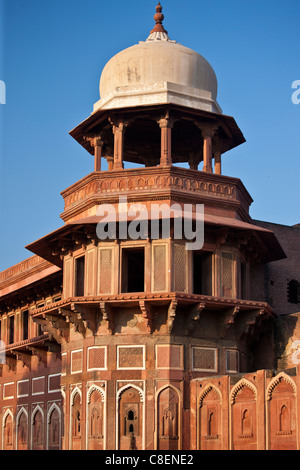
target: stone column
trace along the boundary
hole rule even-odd
[[[203,169],[204,172],[212,173],[213,172],[212,167],[212,138],[215,132],[211,129],[202,129],[203,145],[203,160],[204,164]]]
[[[219,151],[215,151],[214,153],[214,157],[215,161],[214,170],[215,174],[221,174],[221,152]]]
[[[96,172],[101,171],[101,161],[103,145],[104,143],[102,139],[98,137],[97,136],[94,140],[94,171]]]
[[[114,164],[114,157],[112,156],[107,156],[106,158],[108,165],[108,171],[109,171],[113,170]]]
[[[124,136],[127,124],[125,121],[121,120],[113,119],[109,119],[112,125],[114,137],[114,165],[113,170],[123,169],[124,165],[123,166],[124,148]]]
[[[161,149],[160,166],[171,166],[172,164],[171,145],[171,139],[172,133],[173,123],[170,119],[168,113],[165,117],[161,118],[158,122],[161,129]]]
[[[91,146],[94,150],[94,171],[96,172],[101,171],[101,163],[102,151],[104,143],[101,137],[102,136],[97,136],[93,137],[85,137],[85,140],[89,141]]]

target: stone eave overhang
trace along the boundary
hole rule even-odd
[[[190,119],[191,117],[196,120],[199,119],[209,124],[216,124],[222,128],[226,137],[226,141],[222,150],[222,154],[242,144],[246,141],[244,136],[233,117],[222,114],[210,112],[172,104],[164,104],[149,106],[150,105],[143,106],[103,110],[98,110],[94,112],[86,119],[68,133],[93,156],[94,151],[89,142],[85,140],[84,136],[98,132],[103,126],[107,125],[108,118],[119,115],[126,116],[128,119],[132,114],[135,118],[140,114],[148,112],[157,112],[163,110],[180,114],[181,117]]]
[[[41,257],[53,262],[57,267],[62,267],[63,263],[63,255],[74,250],[75,245],[81,243],[80,239],[85,245],[93,240],[95,244],[100,240],[97,238],[96,229],[97,224],[102,222],[103,217],[91,216],[67,224],[44,237],[26,246],[26,248]],[[251,235],[258,247],[260,254],[260,260],[263,262],[268,262],[286,258],[286,256],[280,244],[272,231],[263,228],[247,222],[237,219],[207,214],[204,215],[205,230],[209,228],[216,229],[227,229],[241,236]],[[170,216],[165,218],[175,219],[172,212]],[[195,214],[190,217],[195,220]],[[128,217],[128,222],[130,221],[130,217]]]
[[[46,260],[41,257],[35,255],[15,265],[0,273],[0,299],[15,292],[29,287],[34,284],[54,275],[60,272],[61,268]]]
[[[88,328],[95,335],[100,324],[106,324],[107,332],[111,334],[115,334],[115,312],[120,308],[138,308],[145,320],[146,326],[146,333],[154,333],[156,328],[154,312],[156,308],[164,307],[167,311],[166,328],[166,334],[170,335],[174,332],[173,328],[176,322],[177,315],[181,310],[185,318],[185,326],[182,330],[182,335],[191,335],[204,311],[216,313],[219,318],[220,324],[219,334],[224,338],[227,333],[228,328],[236,327],[240,336],[253,334],[255,328],[260,326],[262,322],[268,321],[274,317],[274,313],[271,307],[265,302],[223,298],[201,295],[191,295],[187,293],[171,292],[158,294],[144,293],[94,296],[90,297],[74,297],[68,298],[49,306],[32,311],[31,315],[35,321],[44,325],[44,329],[50,332],[59,343],[69,340],[70,331],[69,326],[73,325],[76,330],[85,336]]]
[[[200,303],[205,305],[205,308],[212,310],[220,310],[237,307],[242,311],[248,311],[259,310],[263,313],[271,317],[275,316],[273,309],[268,303],[256,301],[201,295],[177,292],[170,292],[168,293],[128,293],[94,296],[74,297],[70,297],[62,300],[31,311],[31,317],[40,317],[47,313],[60,315],[59,310],[66,307],[71,307],[75,305],[80,304],[97,308],[101,302],[109,303],[112,307],[124,307],[125,303],[129,308],[133,306],[138,306],[141,300],[158,305],[167,305],[172,301],[177,301],[179,305],[186,306]]]

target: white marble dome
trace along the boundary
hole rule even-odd
[[[217,79],[214,71],[206,59],[196,52],[176,42],[169,39],[166,31],[162,32],[152,32],[147,40],[126,49],[112,57],[103,69],[100,80],[100,99],[94,106],[94,111],[109,109],[162,104],[169,103],[212,112],[220,113],[222,112],[217,102]]]

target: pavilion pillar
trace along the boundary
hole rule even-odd
[[[108,165],[108,171],[109,171],[113,170],[114,166],[114,157],[112,156],[107,156],[106,158]]]
[[[221,152],[219,151],[215,151],[214,154],[214,161],[215,159],[214,170],[215,174],[221,174]]]
[[[101,171],[101,163],[102,153],[104,142],[101,137],[102,136],[95,136],[93,137],[89,136],[85,136],[84,139],[90,143],[90,145],[94,150],[94,171],[96,172]]]
[[[203,135],[203,164],[204,162],[203,171],[206,172],[211,173],[213,172],[212,165],[212,138],[214,134],[213,130],[207,130],[207,129],[202,131]]]
[[[119,120],[111,119],[109,119],[112,125],[113,132],[114,136],[114,160],[113,169],[115,170],[119,169],[123,169],[124,165],[123,163],[124,153],[124,139],[125,131],[127,126],[127,122]]]
[[[161,118],[158,122],[161,129],[161,147],[160,166],[171,166],[172,164],[171,143],[173,123],[170,119],[168,113],[165,117]]]
[[[102,139],[99,137],[95,137],[91,143],[94,148],[94,171],[97,172],[101,171],[101,164],[102,152],[104,143]]]

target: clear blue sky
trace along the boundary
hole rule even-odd
[[[1,161],[0,174],[1,192],[0,271],[30,256],[23,246],[64,225],[59,216],[63,209],[63,201],[60,192],[93,170],[93,158],[69,136],[68,132],[91,114],[93,105],[99,98],[99,79],[103,67],[112,56],[123,49],[146,39],[153,26],[156,0],[141,0],[136,2],[93,0],[0,0],[0,79],[6,82],[6,105],[0,105],[1,133]],[[199,52],[211,63],[217,75],[219,86],[218,101],[225,114],[234,116],[248,142],[223,156],[223,174],[240,178],[254,199],[251,211],[252,218],[288,225],[299,223],[300,167],[300,105],[291,104],[292,82],[300,79],[299,45],[300,41],[300,0],[217,0],[213,1],[189,0],[162,0],[165,27],[171,38]]]

